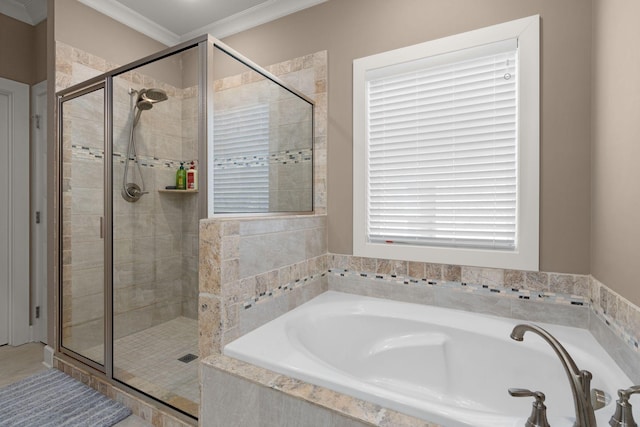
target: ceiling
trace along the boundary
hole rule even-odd
[[[206,33],[221,38],[276,19],[323,2],[328,0],[77,0],[80,2],[166,45],[171,46]],[[27,23],[34,25],[46,18],[47,14],[46,0],[0,0],[0,12]]]

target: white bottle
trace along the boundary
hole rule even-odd
[[[195,165],[193,161],[192,160],[190,167],[187,171],[187,189],[190,190],[198,190],[197,170],[195,169]]]

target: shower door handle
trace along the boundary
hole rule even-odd
[[[104,237],[104,219],[101,215],[100,220],[100,226],[99,224],[100,229],[99,234],[100,232],[100,238],[103,239]]]

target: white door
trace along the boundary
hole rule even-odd
[[[24,84],[0,78],[0,344],[19,345],[29,341],[29,163],[29,86]]]
[[[32,297],[31,306],[33,333],[32,340],[47,343],[47,220],[46,216],[47,198],[47,139],[46,135],[47,125],[47,82],[45,81],[32,87],[31,103],[33,116],[31,121],[32,141],[32,178],[31,217]]]

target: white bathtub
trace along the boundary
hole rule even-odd
[[[329,291],[227,345],[224,354],[298,379],[343,393],[448,427],[471,426],[478,427],[523,426],[531,410],[532,398],[514,398],[506,390],[513,387],[544,391],[549,421],[553,427],[573,426],[574,408],[569,383],[559,359],[548,344],[535,334],[527,332],[522,343],[509,339],[513,327],[522,321],[435,307],[390,301]],[[587,330],[537,323],[556,337],[571,354],[579,368],[593,372],[592,387],[602,389],[610,396],[617,396],[616,390],[633,385]],[[606,407],[595,412],[599,425],[606,426],[615,409],[615,398]]]

